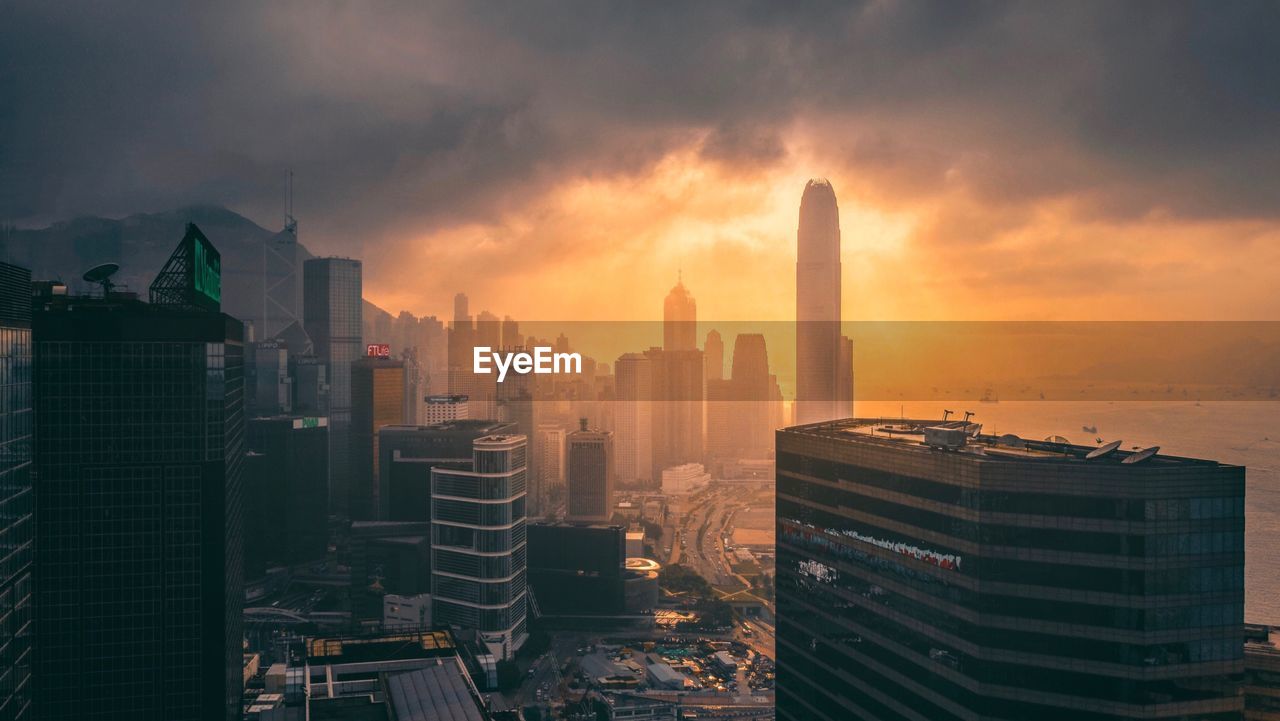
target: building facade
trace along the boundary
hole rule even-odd
[[[36,689],[41,719],[239,719],[242,684],[242,465],[244,457],[243,379],[243,328],[241,322],[219,312],[218,256],[196,228],[188,225],[188,233],[152,287],[150,305],[125,292],[92,298],[45,297],[33,315],[36,500]]]
[[[796,298],[796,422],[802,425],[850,416],[852,401],[852,367],[841,332],[841,239],[837,201],[831,184],[826,179],[813,179],[806,184],[801,201],[797,235]]]
[[[653,460],[653,362],[648,355],[640,353],[628,353],[619,357],[615,363],[616,393],[616,471],[618,479],[623,483],[645,485],[654,481]]]
[[[351,481],[350,449],[351,403],[351,364],[365,353],[362,335],[362,263],[357,260],[342,258],[315,258],[303,262],[304,327],[313,344],[315,355],[326,365],[327,395],[327,416],[330,420],[330,509],[336,513],[347,516]]]
[[[489,420],[462,419],[426,426],[393,425],[379,428],[380,518],[387,521],[430,522],[431,468],[440,467],[467,470],[471,468],[474,440],[486,436],[514,433],[515,424]]]
[[[34,492],[32,484],[34,419],[32,389],[31,286],[29,270],[0,262],[0,712],[0,718],[18,720],[32,719],[33,607],[33,586],[32,571],[35,545]]]
[[[576,522],[607,522],[612,514],[614,494],[614,441],[612,432],[588,429],[586,419],[581,419],[581,429],[567,435],[567,470],[566,474],[567,494],[567,519]]]
[[[324,559],[328,545],[328,419],[323,417],[279,416],[250,419],[247,424],[247,448],[258,457],[250,464],[255,468],[247,473],[245,516],[246,556],[259,556],[267,561],[291,565]]]
[[[430,395],[425,398],[425,425],[432,425],[445,422],[469,418],[468,396],[464,395]]]
[[[527,551],[525,502],[527,439],[521,435],[489,435],[473,441],[473,470],[432,469],[431,554],[433,621],[475,630],[494,655],[501,659],[511,659],[527,637]]]
[[[780,719],[865,719],[1116,721],[1121,719],[1238,720],[1242,710],[1244,563],[1244,469],[1211,461],[1118,451],[1087,458],[1091,448],[982,435],[974,423],[849,420],[837,423],[795,427],[778,431],[778,715]]]
[[[372,520],[377,519],[377,509],[381,508],[379,429],[386,426],[402,424],[405,411],[404,384],[405,367],[402,361],[385,358],[366,357],[356,360],[351,367],[351,389],[352,393],[350,471],[351,484],[349,508],[351,519]]]

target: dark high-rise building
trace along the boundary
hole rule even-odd
[[[604,522],[610,519],[614,503],[614,441],[612,432],[588,429],[586,418],[580,420],[580,429],[567,435],[566,452],[567,518],[572,521],[591,522]]]
[[[529,583],[535,595],[539,611],[546,615],[593,615],[622,613],[624,604],[625,552],[625,530],[619,526],[534,523],[528,526]]]
[[[826,179],[814,179],[807,183],[802,197],[798,223],[796,363],[796,420],[802,424],[842,418],[850,414],[852,398],[851,384],[852,368],[841,333],[841,274],[839,213],[833,188]]]
[[[498,659],[510,659],[527,639],[527,559],[525,498],[527,441],[522,435],[490,435],[473,441],[473,470],[454,470],[437,467],[432,470],[431,585],[434,622],[476,630],[483,642]]]
[[[1122,719],[1238,720],[1242,711],[1245,469],[1212,461],[990,436],[963,422],[850,420],[784,429],[777,433],[778,651],[777,711],[780,719],[863,719],[1118,721]]]
[[[402,424],[404,414],[404,363],[398,360],[371,357],[359,359],[352,364],[351,373],[352,392],[350,474],[351,482],[349,511],[352,519],[375,520],[380,506],[379,429],[385,426]]]
[[[470,469],[474,440],[485,436],[513,434],[516,424],[487,420],[460,419],[426,426],[408,425],[390,425],[379,428],[380,518],[387,521],[426,522],[430,520],[430,476],[432,467]]]
[[[313,343],[315,355],[327,365],[328,399],[327,416],[330,420],[330,510],[341,515],[347,515],[352,475],[350,460],[351,392],[351,363],[364,355],[362,336],[362,268],[361,261],[343,258],[317,258],[305,261],[303,266],[305,331]]]
[[[33,591],[32,570],[36,529],[33,516],[35,504],[32,483],[33,447],[32,357],[31,336],[31,292],[30,271],[16,266],[0,262],[0,711],[0,718],[17,720],[32,719],[32,657]]]
[[[190,224],[180,245],[152,285],[150,305],[130,293],[105,292],[105,297],[42,297],[33,316],[36,501],[36,704],[43,719],[239,719],[242,688],[242,467],[244,452],[242,323],[220,312],[220,257],[196,227]]]
[[[269,340],[246,345],[246,408],[249,416],[271,416],[290,413],[292,409],[292,384],[289,353],[286,345],[277,341]]]
[[[327,551],[328,479],[328,419],[323,417],[279,416],[249,420],[247,426],[247,447],[256,457],[247,471],[246,508],[246,556],[258,555],[263,559],[290,565],[323,559]]]

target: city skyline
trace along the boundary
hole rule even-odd
[[[553,0],[501,7],[448,0],[371,7],[330,0],[183,7],[149,1],[71,7],[15,0],[0,10],[0,523],[0,721],[97,718],[242,721],[322,719],[857,721],[1261,721],[1280,718],[1280,393],[1280,207],[1269,179],[1280,159],[1280,3],[909,4],[905,2],[606,4]]]

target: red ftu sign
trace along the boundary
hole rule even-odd
[[[367,345],[367,357],[388,358],[390,357],[391,353],[389,344],[380,344],[372,343]]]

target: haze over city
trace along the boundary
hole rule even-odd
[[[1280,227],[1266,178],[1280,159],[1272,131],[1280,117],[1276,74],[1253,71],[1277,60],[1255,4],[1161,6],[1158,14],[1111,3],[1081,3],[1049,13],[1001,2],[966,9],[869,2],[842,7],[699,4],[651,14],[636,6],[533,4],[496,11],[458,2],[377,10],[320,2],[181,11],[140,4],[71,8],[9,3],[0,30],[0,147],[10,172],[0,174],[0,219],[28,228],[91,213],[114,217],[197,204],[223,204],[273,229],[280,223],[285,169],[295,170],[300,236],[314,252],[364,258],[367,298],[384,308],[446,317],[451,292],[464,288],[482,306],[532,319],[655,319],[657,302],[681,267],[698,295],[702,318],[782,320],[792,318],[793,279],[772,270],[793,260],[798,191],[810,176],[830,177],[842,204],[845,319],[1269,319],[1280,310],[1268,270],[1280,262]]]

